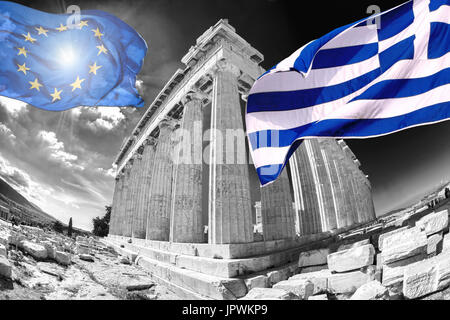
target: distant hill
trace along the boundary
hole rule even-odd
[[[28,207],[32,207],[37,208],[37,206],[33,205],[24,197],[19,193],[4,180],[0,177],[0,194],[4,195],[7,198],[17,203]],[[41,211],[43,210],[39,209],[37,209]]]
[[[0,177],[0,195],[1,195],[23,206],[37,210],[40,214],[41,212],[42,216],[46,218],[46,220],[56,220],[55,218],[48,214],[43,211],[43,210],[33,203],[29,201],[12,187],[4,180]]]

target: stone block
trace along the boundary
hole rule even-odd
[[[363,246],[369,244],[370,244],[370,239],[365,239],[356,242],[343,244],[338,247],[337,251],[341,251],[351,249],[357,247]]]
[[[269,285],[273,286],[274,284],[287,279],[291,276],[290,269],[288,268],[282,268],[282,269],[271,271],[267,273],[268,281],[269,281]]]
[[[403,294],[405,298],[409,299],[413,299],[418,298],[436,291],[438,286],[438,269],[436,265],[430,261],[423,261],[405,267],[404,271],[403,288]]]
[[[299,256],[299,262],[298,266],[301,268],[304,267],[322,265],[327,264],[327,257],[330,253],[330,251],[327,247],[322,249],[312,250],[311,251],[301,252]]]
[[[426,253],[426,249],[428,244],[427,239],[425,232],[420,231],[417,227],[414,227],[392,235],[385,238],[382,245],[383,249],[380,255],[381,255],[382,263],[384,264],[388,264],[414,256],[418,255],[422,253]]]
[[[57,262],[58,263],[62,265],[67,266],[71,264],[71,257],[69,253],[60,251],[56,251],[55,255],[55,259]]]
[[[40,244],[44,246],[46,248],[47,252],[47,257],[54,260],[56,259],[56,249],[52,242],[48,241],[42,241]]]
[[[289,280],[285,280],[278,283],[273,286],[274,289],[282,289],[291,292],[303,300],[308,299],[309,296],[313,295],[314,289],[314,284],[310,281],[306,279],[291,279]]]
[[[443,236],[442,232],[440,232],[432,235],[427,238],[427,244],[428,242],[427,249],[427,255],[437,254],[441,252],[442,250],[442,246]]]
[[[240,299],[243,300],[299,300],[299,297],[292,293],[282,289],[268,288],[254,288],[244,297]]]
[[[93,262],[95,261],[93,256],[92,256],[88,254],[79,254],[79,258],[84,261]]]
[[[383,250],[385,239],[389,239],[390,238],[394,235],[400,233],[401,233],[407,229],[409,228],[407,227],[404,227],[380,234],[378,238],[378,248],[380,251],[384,251]]]
[[[267,288],[269,284],[269,280],[267,276],[261,275],[253,277],[244,280],[247,287],[248,291],[252,290],[254,288]]]
[[[44,246],[37,243],[26,240],[22,240],[19,245],[23,250],[34,258],[38,260],[42,260],[47,258],[47,250]]]
[[[90,250],[89,246],[79,243],[77,243],[76,246],[76,253],[79,254],[89,254]]]
[[[445,210],[444,211],[436,212],[431,213],[421,218],[421,219],[416,222],[416,226],[423,230],[427,235],[431,235],[435,233],[439,232],[447,228],[448,224],[448,212],[449,211]]]
[[[146,257],[141,256],[136,260],[137,264],[149,271],[149,276],[151,279],[177,290],[182,289],[195,294],[214,299],[225,300],[241,298],[245,296],[247,292],[247,288],[243,279],[225,279],[185,269],[182,269],[175,266],[150,259]]]
[[[0,256],[0,276],[10,279],[12,275],[12,267],[9,261],[6,257]]]
[[[450,255],[447,255],[441,254],[432,259],[436,261],[438,272],[438,290],[442,290],[446,288],[450,285]]]
[[[327,258],[328,267],[331,272],[343,272],[360,269],[361,268],[373,264],[374,261],[375,251],[374,247],[370,244],[365,244],[367,245],[358,246],[350,249],[344,250],[329,254]]]
[[[389,294],[388,289],[384,286],[378,281],[376,279],[365,284],[358,288],[351,298],[351,300],[386,300],[389,298]]]
[[[0,244],[0,256],[2,256],[6,258],[7,256],[7,251],[6,247],[2,244]]]
[[[289,280],[297,280],[304,279],[309,281],[313,283],[314,285],[314,289],[313,293],[314,295],[319,293],[326,292],[328,287],[328,279],[331,275],[331,274],[330,270],[326,269],[322,270],[308,273],[303,273],[292,276]]]
[[[385,265],[382,268],[382,284],[387,287],[389,286],[393,286],[400,285],[403,283],[403,278],[404,270],[405,266],[392,267]]]
[[[444,235],[443,240],[442,248],[442,252],[450,251],[450,233],[448,233]]]
[[[343,273],[336,273],[331,275],[328,279],[328,291],[335,294],[344,294],[354,293],[358,288],[367,283],[374,280],[375,266],[370,266],[362,270]]]
[[[300,268],[300,273],[309,273],[318,271],[326,269],[328,269],[328,265],[326,264],[322,264],[324,265],[312,266],[311,266]]]
[[[428,258],[428,256],[426,252],[425,251],[413,256],[407,257],[407,258],[395,261],[388,264],[391,267],[405,266],[411,264]],[[381,262],[383,262],[382,259]]]

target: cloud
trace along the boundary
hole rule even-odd
[[[48,131],[42,130],[38,132],[38,136],[44,143],[49,153],[49,158],[61,163],[65,166],[69,168],[73,168],[77,169],[84,170],[84,167],[75,163],[76,160],[78,160],[78,156],[67,152],[64,149],[64,143],[58,140],[55,133]]]
[[[6,160],[2,158],[0,158],[0,176],[5,180],[14,186],[19,188],[22,187],[27,188],[31,185],[30,184],[31,179],[30,179],[29,175],[15,167],[14,167]]]
[[[42,186],[33,180],[27,173],[20,169],[14,166],[0,154],[0,176],[17,191],[31,201],[35,201],[39,204],[42,200],[42,196],[47,194],[51,194],[52,189],[47,187]]]
[[[89,128],[94,132],[99,130],[108,131],[112,130],[121,124],[126,117],[123,111],[123,108],[117,107],[79,107],[71,110],[72,114],[78,121],[82,121],[86,123]]]
[[[0,124],[0,135],[4,136],[5,137],[11,141],[16,139],[16,137],[9,127],[8,127],[4,124],[1,121]]]
[[[97,171],[101,173],[106,176],[113,177],[113,179],[116,175],[116,170],[113,168],[106,169],[102,168],[97,168]]]
[[[2,96],[0,96],[0,105],[4,106],[6,110],[10,115],[14,117],[18,117],[22,112],[26,111],[27,107],[27,103],[17,100],[9,98]]]

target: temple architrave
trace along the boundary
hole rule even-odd
[[[368,178],[360,169],[360,163],[343,140],[327,139],[306,139],[294,154],[279,179],[266,187],[260,188],[244,142],[244,161],[240,161],[239,142],[230,147],[225,138],[225,131],[244,132],[245,98],[253,83],[265,70],[260,65],[264,56],[237,34],[226,19],[222,19],[197,39],[196,43],[181,60],[185,67],[176,71],[146,111],[129,138],[125,141],[115,161],[117,171],[108,241],[137,263],[149,270],[153,279],[167,285],[179,294],[189,298],[235,299],[246,295],[248,278],[282,268],[295,268],[300,253],[306,244],[328,238],[332,235],[366,224],[376,219]],[[178,161],[179,131],[191,137],[184,141],[183,156],[193,160],[189,162]],[[232,165],[223,159],[235,159]]]

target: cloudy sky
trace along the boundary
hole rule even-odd
[[[111,165],[125,137],[130,133],[145,109],[91,108],[77,108],[63,112],[44,111],[7,98],[0,98],[0,175],[29,199],[51,214],[65,222],[72,216],[75,226],[91,230],[91,218],[104,214],[104,206],[111,202],[113,187],[113,173]],[[83,9],[100,9],[114,14],[136,29],[148,43],[149,49],[140,77],[143,81],[142,93],[148,106],[177,68],[183,67],[179,61],[194,43],[196,38],[221,18],[228,18],[239,34],[265,55],[264,68],[269,68],[307,42],[318,37],[335,28],[366,16],[366,8],[372,4],[378,4],[384,11],[404,1],[389,1],[313,1],[306,7],[299,1],[261,0],[227,1],[221,0],[72,1],[49,0],[45,1],[20,1],[25,5],[47,12],[60,13],[71,4],[79,5]],[[398,207],[421,195],[441,181],[450,179],[450,121],[435,125],[414,129],[381,138],[347,141],[361,162],[372,183],[376,208],[379,214]]]

